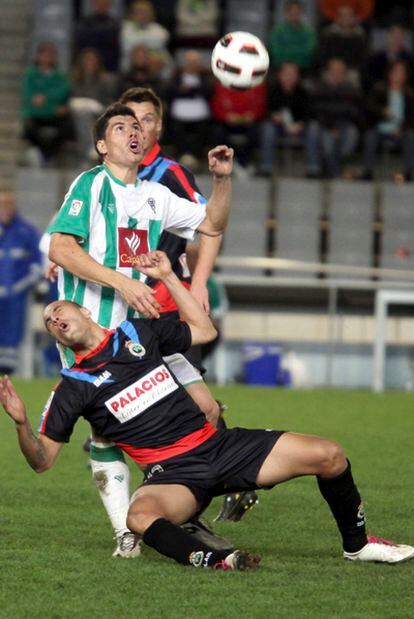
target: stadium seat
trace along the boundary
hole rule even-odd
[[[33,53],[39,43],[44,42],[52,43],[57,47],[60,68],[65,71],[69,71],[71,60],[71,53],[73,14],[72,3],[65,0],[34,0],[35,7],[33,11],[33,24],[31,38],[29,45],[29,50]]]
[[[321,184],[316,182],[296,179],[281,179],[278,183],[276,199],[276,216],[277,226],[275,232],[275,257],[279,258],[312,262],[319,262],[320,219],[321,209]],[[301,272],[283,271],[278,275],[289,276],[315,277],[317,272]]]
[[[112,0],[112,4],[111,13],[116,17],[123,18],[125,10],[124,8],[124,4],[123,0]],[[92,7],[92,0],[82,0],[81,5],[81,13],[83,17],[91,13]]]
[[[257,0],[253,2],[250,0],[227,0],[225,8],[224,19],[224,32],[241,31],[246,31],[254,34],[265,41],[267,40],[269,23],[268,4],[268,0]]]
[[[372,183],[337,181],[331,184],[330,209],[330,226],[328,238],[328,263],[342,265],[368,267],[372,266],[373,228],[373,206],[374,192]],[[368,279],[364,276],[359,276],[349,275],[353,279]],[[342,275],[332,275],[332,277],[344,279]]]
[[[250,179],[246,181],[238,181],[236,178],[233,182],[233,204],[229,223],[224,236],[221,256],[228,257],[264,257],[268,256],[266,244],[269,195],[269,183],[263,179]],[[263,269],[255,270],[232,267],[222,267],[221,272],[237,274],[243,273],[250,275],[263,272]],[[197,180],[204,195],[209,196],[211,192],[211,178],[198,176]]]
[[[413,237],[414,221],[414,188],[412,184],[398,186],[392,183],[386,183],[384,186],[383,197],[383,225],[380,266],[383,268],[402,269],[414,269],[414,241]]]
[[[19,170],[17,178],[17,202],[20,213],[34,224],[41,233],[45,230],[54,214],[60,206],[62,201],[60,172],[56,170],[44,170],[25,168]]]

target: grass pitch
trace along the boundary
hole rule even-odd
[[[405,618],[413,616],[414,561],[397,566],[349,563],[342,559],[338,532],[312,478],[298,479],[270,491],[260,493],[260,504],[239,523],[216,523],[215,530],[235,542],[237,546],[262,554],[262,565],[256,572],[213,572],[181,567],[146,548],[140,558],[128,561],[111,557],[113,546],[111,530],[93,486],[80,445],[89,430],[81,421],[69,446],[64,449],[53,470],[38,476],[30,470],[19,452],[12,422],[2,413],[0,417],[2,460],[0,515],[0,619],[136,619],[223,619],[284,617],[291,618]],[[319,391],[305,392],[232,387],[213,390],[229,406],[228,425],[285,429],[324,435],[339,440],[345,447],[366,504],[369,531],[401,542],[414,543],[414,520],[412,514],[414,463],[412,448],[414,429],[414,401],[411,395],[394,393],[381,396],[360,392]],[[47,380],[16,384],[28,404],[31,421],[36,426],[51,385]],[[217,498],[207,512],[207,519],[212,520],[222,503]],[[133,469],[133,481],[138,484],[141,475]]]

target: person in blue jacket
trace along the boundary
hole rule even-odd
[[[0,374],[5,373],[10,374],[18,370],[19,356],[18,358],[19,347],[24,337],[28,297],[28,293],[41,276],[41,256],[38,248],[39,240],[39,234],[34,226],[18,214],[16,206],[16,197],[12,191],[2,191],[0,195],[0,341]]]

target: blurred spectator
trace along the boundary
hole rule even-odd
[[[35,228],[27,221],[18,215],[16,208],[16,199],[13,192],[0,192],[0,313],[1,317],[0,326],[0,374],[12,374],[18,367],[18,349],[24,337],[28,296],[30,290],[40,277],[41,273],[41,256],[38,248],[39,236]]]
[[[215,85],[211,105],[213,117],[216,123],[214,144],[230,144],[235,150],[235,173],[243,177],[245,173],[245,168],[250,165],[257,142],[257,132],[258,122],[264,118],[266,111],[266,87],[265,82],[256,87],[246,90],[235,90],[227,88],[217,81]]]
[[[268,49],[272,65],[277,67],[286,62],[294,62],[302,69],[308,69],[312,66],[316,44],[316,39],[315,34],[312,28],[303,22],[304,9],[303,4],[300,0],[287,0],[285,7],[285,21],[278,25],[271,31],[269,39]]]
[[[92,0],[92,12],[78,21],[75,29],[74,44],[74,49],[78,52],[84,48],[94,48],[98,50],[102,59],[104,66],[107,71],[114,72],[118,71],[120,56],[120,22],[111,15],[112,0]]]
[[[333,58],[342,59],[349,68],[357,71],[358,79],[361,70],[365,68],[367,57],[367,49],[366,36],[363,29],[359,24],[353,7],[349,4],[340,4],[337,9],[336,18],[334,22],[323,30],[320,40],[320,44],[318,56],[319,66],[325,66]]]
[[[375,8],[374,17],[376,24],[388,27],[392,25],[399,25],[405,27],[412,27],[413,9],[413,0],[393,0],[391,3],[390,0],[375,0]]]
[[[402,147],[405,180],[412,180],[414,168],[414,93],[408,84],[408,70],[406,64],[401,61],[396,61],[389,67],[386,83],[375,84],[367,100],[367,118],[369,127],[364,136],[363,158],[364,170],[362,178],[366,180],[372,180],[378,146],[381,142],[387,142],[393,147]]]
[[[330,177],[335,177],[340,173],[343,162],[353,154],[357,146],[359,133],[358,126],[361,121],[361,102],[360,91],[350,79],[348,69],[345,63],[339,59],[332,59],[329,63],[325,74],[321,81],[316,84],[311,95],[311,121],[308,127],[306,138],[307,173],[309,177],[318,177],[322,171],[322,165],[324,161],[326,174]]]
[[[406,30],[399,26],[392,26],[387,33],[387,44],[386,48],[379,51],[372,56],[368,64],[368,68],[366,78],[366,83],[370,86],[377,82],[386,80],[387,69],[391,63],[398,61],[404,61],[410,70],[410,82],[413,74],[412,65],[412,56],[409,49]]]
[[[178,0],[176,7],[176,18],[175,41],[177,47],[182,46],[204,48],[212,48],[219,37],[219,21],[220,13],[218,0],[204,0],[203,2],[191,0]]]
[[[95,158],[96,152],[93,145],[92,134],[92,126],[97,117],[102,113],[103,109],[111,103],[116,97],[117,93],[115,76],[107,72],[104,68],[98,51],[93,48],[85,48],[80,52],[72,73],[72,96],[69,102],[70,109],[74,122],[77,142],[81,159],[86,164]]]
[[[268,89],[268,118],[262,124],[260,128],[259,145],[259,175],[269,176],[273,173],[274,161],[280,137],[292,138],[292,142],[303,137],[306,123],[309,117],[309,95],[302,85],[298,66],[293,63],[284,63],[280,68],[274,81],[269,80]]]
[[[182,61],[177,72],[172,78],[170,85],[167,91],[167,100],[169,104],[169,127],[172,141],[177,149],[177,158],[185,165],[193,170],[198,167],[208,137],[210,114],[209,100],[211,93],[211,76],[200,53],[194,49],[184,52]]]
[[[121,32],[122,60],[122,68],[124,71],[128,68],[130,59],[131,51],[138,46],[142,46],[152,51],[156,51],[164,56],[166,61],[170,59],[167,49],[167,45],[170,37],[169,33],[165,28],[155,21],[155,13],[152,3],[148,0],[134,0],[130,7],[127,19],[123,20]]]
[[[35,165],[41,165],[57,154],[64,141],[70,137],[70,124],[68,104],[70,93],[70,83],[66,76],[59,70],[57,63],[57,55],[55,46],[48,43],[42,43],[38,46],[35,56],[34,63],[24,71],[22,85],[22,96],[23,102],[22,113],[24,121],[24,136],[33,146],[29,153]]]
[[[361,23],[371,18],[373,14],[375,5],[375,0],[319,0],[320,10],[321,14],[329,21],[335,21],[340,7],[346,5],[352,8],[358,23]]]
[[[120,93],[130,88],[137,87],[150,87],[159,92],[162,97],[164,90],[162,84],[162,76],[162,65],[154,52],[150,52],[146,47],[139,45],[131,50],[130,69],[121,77],[119,89]]]

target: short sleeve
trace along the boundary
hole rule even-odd
[[[38,429],[38,432],[58,442],[68,443],[72,434],[74,426],[79,417],[83,414],[83,409],[79,392],[74,393],[74,391],[66,381],[62,381],[58,386],[53,389],[43,411]]]
[[[57,215],[50,225],[47,231],[50,235],[56,232],[73,235],[85,240],[89,237],[90,227],[91,193],[92,185],[95,175],[90,172],[86,172],[77,177],[71,186]]]
[[[192,340],[191,331],[189,325],[185,322],[180,321],[178,318],[169,316],[162,316],[158,319],[154,319],[149,322],[152,330],[158,338],[159,347],[160,351],[163,356],[169,355],[180,352],[181,353],[186,352],[191,346]]]
[[[194,233],[206,217],[206,205],[187,199],[178,197],[167,188],[159,185],[159,190],[162,190],[163,204],[163,228],[169,232],[191,241],[194,237]]]

